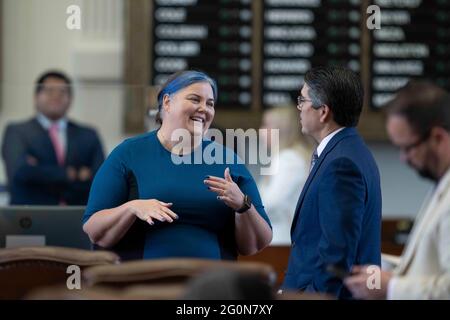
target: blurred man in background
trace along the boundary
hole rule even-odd
[[[72,101],[72,93],[71,80],[63,73],[56,71],[49,71],[40,76],[36,83],[34,101],[37,113],[35,117],[27,121],[8,125],[5,131],[2,147],[2,154],[5,164],[11,204],[16,205],[28,204],[33,205],[86,205],[92,178],[104,159],[104,155],[99,137],[94,129],[85,127],[68,120],[66,116]]]

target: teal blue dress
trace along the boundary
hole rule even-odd
[[[248,170],[234,152],[218,143],[208,140],[203,140],[202,145],[195,152],[181,157],[174,155],[164,148],[157,137],[157,130],[126,140],[114,149],[97,172],[92,185],[83,221],[84,224],[94,213],[104,209],[117,207],[130,200],[137,199],[153,199],[173,203],[171,208],[180,218],[171,223],[155,221],[153,226],[137,218],[135,222],[118,244],[109,249],[118,253],[124,260],[182,257],[236,260],[237,252],[235,237],[235,212],[218,199],[215,193],[210,191],[204,183],[207,175],[223,177],[226,166],[230,168],[231,177],[238,185],[243,193],[250,196],[257,211],[270,226],[270,221],[265,211],[255,182]],[[212,154],[212,158],[202,156]],[[215,158],[218,163],[212,163]]]

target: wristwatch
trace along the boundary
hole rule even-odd
[[[238,213],[243,213],[250,209],[252,204],[251,199],[248,195],[244,195],[244,201],[242,207],[239,209],[235,211]]]

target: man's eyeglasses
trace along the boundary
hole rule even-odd
[[[43,92],[47,94],[69,94],[70,92],[68,86],[43,86],[42,88],[41,86],[40,92]]]
[[[312,102],[312,100],[311,99],[307,99],[301,96],[298,96],[297,99],[297,107],[302,107],[305,102]]]
[[[404,153],[407,154],[411,151],[416,148],[422,144],[427,141],[430,135],[428,134],[426,134],[415,142],[404,146],[398,146],[399,150]]]

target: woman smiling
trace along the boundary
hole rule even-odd
[[[197,71],[184,71],[173,75],[166,81],[158,95],[160,129],[126,140],[113,150],[98,172],[93,183],[83,222],[83,228],[95,245],[116,251],[125,259],[177,257],[192,257],[216,259],[236,259],[237,254],[248,255],[260,251],[270,243],[272,235],[270,222],[264,210],[255,182],[246,167],[237,160],[230,164],[225,161],[211,164],[188,164],[195,161],[173,162],[173,156],[192,158],[198,148],[202,150],[214,142],[203,138],[214,118],[217,98],[217,87],[215,81],[205,74]],[[184,144],[174,137],[179,129],[191,136],[189,144]],[[224,148],[224,154],[231,152],[219,144],[214,148]]]

